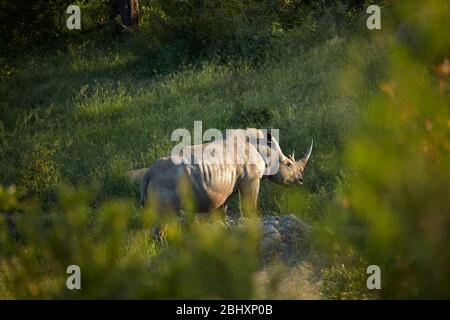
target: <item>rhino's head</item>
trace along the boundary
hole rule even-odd
[[[281,157],[278,170],[275,175],[270,175],[269,178],[272,182],[283,185],[291,186],[295,186],[303,184],[303,176],[302,174],[307,164],[312,152],[313,144],[313,140],[308,150],[301,159],[295,161],[294,154],[290,155],[287,157]]]

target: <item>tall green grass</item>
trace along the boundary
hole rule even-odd
[[[260,211],[264,214],[279,214],[294,213],[312,222],[320,220],[342,174],[340,154],[346,133],[360,112],[358,100],[365,89],[358,88],[359,92],[342,93],[338,85],[341,71],[350,61],[345,38],[336,37],[312,47],[302,44],[295,34],[289,34],[279,51],[282,55],[257,66],[244,60],[224,63],[213,59],[200,64],[188,65],[170,74],[160,74],[130,50],[114,48],[103,51],[86,48],[30,61],[1,81],[2,109],[0,179],[4,185],[16,185],[19,198],[34,202],[33,211],[45,210],[55,225],[62,223],[62,235],[45,235],[40,246],[31,246],[32,253],[17,258],[24,271],[15,273],[13,259],[6,262],[6,276],[12,277],[6,297],[70,297],[64,286],[64,266],[75,259],[91,270],[86,279],[93,287],[82,291],[79,297],[220,297],[237,298],[251,297],[253,290],[252,274],[258,265],[251,261],[257,254],[256,246],[248,253],[242,253],[230,243],[231,249],[206,247],[194,237],[191,249],[175,246],[179,256],[169,263],[167,274],[160,274],[167,289],[143,289],[132,281],[143,281],[146,285],[154,275],[142,260],[137,266],[128,260],[127,251],[140,251],[140,257],[148,252],[148,260],[156,253],[148,233],[141,228],[120,236],[119,242],[96,242],[96,230],[85,230],[90,224],[85,221],[76,226],[64,221],[68,213],[78,214],[76,197],[71,200],[75,207],[62,210],[57,195],[58,185],[88,186],[94,196],[80,204],[93,218],[117,207],[105,204],[111,209],[101,209],[104,203],[119,198],[133,205],[127,208],[117,204],[121,214],[134,216],[133,221],[139,225],[140,210],[132,206],[138,202],[137,187],[129,182],[125,174],[129,170],[148,166],[159,157],[169,154],[175,143],[170,141],[171,131],[180,127],[192,130],[194,120],[203,120],[203,129],[212,128],[224,129],[250,126],[280,129],[280,143],[286,153],[295,149],[298,155],[304,151],[312,138],[315,142],[315,150],[305,175],[305,189],[289,190],[264,182],[260,196]],[[190,268],[217,268],[208,283],[216,283],[218,287],[201,290],[204,280],[191,273]],[[51,270],[31,262],[31,258],[52,261]],[[124,270],[118,261],[106,261],[101,257],[110,255],[112,249],[118,260],[124,261]],[[370,60],[375,58],[369,45],[363,47]],[[26,286],[26,274],[32,271],[34,280]],[[240,259],[245,256],[250,259],[246,270]],[[136,274],[136,280],[126,280],[128,272]],[[119,293],[115,286],[133,289]],[[230,276],[224,276],[222,268],[230,268]],[[69,248],[51,247],[54,241]],[[78,235],[75,240],[64,238],[69,234]],[[217,290],[227,282],[227,291]],[[235,201],[229,210],[238,210]],[[86,247],[93,247],[85,252],[77,252]],[[60,257],[58,252],[65,252],[68,256]],[[202,238],[211,236],[210,230]]]
[[[338,156],[346,132],[359,112],[358,99],[366,88],[354,88],[350,94],[342,93],[338,85],[340,72],[349,61],[346,39],[336,37],[310,49],[296,41],[294,35],[288,50],[281,50],[283,57],[256,67],[244,61],[237,61],[224,64],[214,60],[198,65],[190,65],[170,74],[160,75],[147,64],[127,50],[112,49],[104,52],[83,48],[72,52],[29,62],[1,81],[0,89],[2,94],[1,164],[0,179],[5,185],[14,184],[28,197],[44,198],[46,202],[52,204],[55,186],[60,183],[97,186],[99,192],[97,201],[113,197],[136,198],[133,186],[127,184],[123,176],[127,170],[148,166],[156,159],[169,153],[174,144],[170,139],[171,131],[180,127],[192,129],[194,120],[202,120],[204,128],[217,128],[221,129],[251,126],[266,128],[279,128],[282,148],[288,153],[295,149],[298,154],[304,152],[310,140],[315,139],[316,148],[306,176],[306,186],[309,191],[328,193],[333,190],[333,185],[339,178],[340,160]],[[370,47],[361,48],[368,61],[376,58]],[[262,201],[268,210],[277,210],[273,201]]]

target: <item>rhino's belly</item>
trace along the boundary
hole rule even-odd
[[[230,166],[220,165],[203,165],[199,164],[186,169],[186,172],[192,184],[192,188],[195,195],[198,209],[203,212],[218,208],[223,205],[226,200],[236,191],[237,185],[237,174],[235,169]]]

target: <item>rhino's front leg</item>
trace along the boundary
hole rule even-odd
[[[257,214],[257,203],[259,191],[260,183],[260,179],[253,179],[251,180],[246,180],[242,181],[239,187],[240,203],[241,214],[245,217],[248,217]]]
[[[227,211],[228,207],[226,203],[225,203],[218,208],[217,209],[223,217],[226,217],[227,215]]]

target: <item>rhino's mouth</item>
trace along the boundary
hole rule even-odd
[[[303,179],[297,179],[288,184],[291,186],[294,187],[302,186],[303,184]]]
[[[284,185],[288,187],[293,188],[297,187],[303,184],[302,182],[298,182],[296,179],[296,181],[284,183]]]

